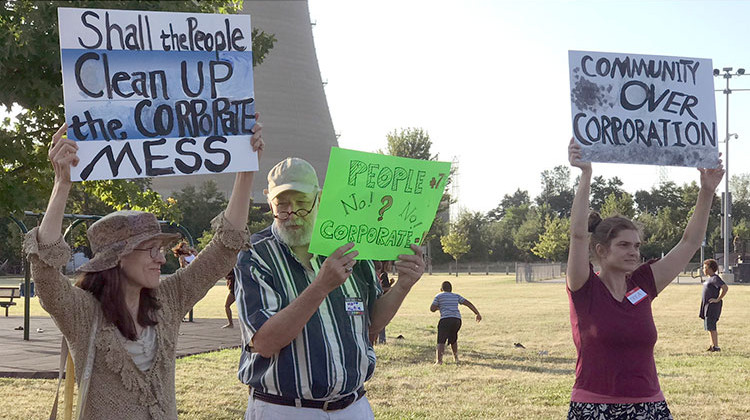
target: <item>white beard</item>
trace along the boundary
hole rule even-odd
[[[289,231],[279,224],[277,224],[277,232],[281,239],[284,243],[291,247],[295,247],[309,245],[312,235],[312,226],[305,225],[300,229],[296,231]]]
[[[273,220],[276,225],[276,230],[282,241],[290,247],[295,247],[306,246],[310,244],[311,239],[314,227],[314,222],[317,215],[317,205],[316,208],[308,215],[304,218],[297,218],[296,215],[294,221],[289,220],[283,221],[277,219]],[[293,231],[286,228],[286,226],[302,226],[302,228]]]

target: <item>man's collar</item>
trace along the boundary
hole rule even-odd
[[[286,245],[283,241],[277,230],[276,221],[274,220],[271,225],[271,232],[274,238],[279,242],[285,245]]]

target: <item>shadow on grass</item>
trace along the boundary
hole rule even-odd
[[[510,356],[502,355],[489,355],[475,351],[461,352],[459,347],[459,355],[463,355],[461,359],[461,364],[468,366],[477,366],[489,368],[497,370],[509,370],[526,372],[545,373],[560,375],[571,375],[575,373],[575,359],[571,358],[561,357],[539,356],[526,353],[524,354]],[[569,366],[565,368],[558,367],[557,365]]]
[[[516,355],[491,354],[469,350],[462,350],[459,343],[459,354],[461,366],[475,366],[498,370],[508,370],[525,372],[544,373],[556,375],[573,375],[575,371],[575,358],[540,356],[529,353],[520,353]],[[378,355],[379,360],[384,363],[395,363],[408,365],[428,363],[432,364],[435,359],[435,344],[413,343],[403,340],[393,339],[389,341],[388,346],[394,347],[382,357]],[[446,352],[444,358],[447,364],[451,364],[452,358],[450,346],[446,346]]]

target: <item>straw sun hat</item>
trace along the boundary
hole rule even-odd
[[[174,242],[182,236],[178,233],[162,233],[156,217],[152,213],[137,211],[128,210],[118,211],[107,215],[92,224],[87,231],[87,235],[94,257],[78,269],[83,272],[96,272],[106,270],[117,266],[121,257],[131,252],[137,247],[144,242],[155,239],[161,240],[164,245]]]

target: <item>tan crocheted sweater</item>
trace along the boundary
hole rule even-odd
[[[137,367],[116,334],[116,327],[102,316],[95,340],[95,356],[84,415],[84,419],[176,419],[175,370],[176,342],[183,317],[236,262],[236,255],[246,242],[249,232],[232,228],[222,213],[212,223],[216,233],[211,242],[190,265],[165,278],[156,290],[156,297],[162,307],[157,314],[156,338],[157,348],[152,367],[144,372]],[[100,311],[100,304],[91,293],[73,286],[68,278],[60,273],[60,268],[69,260],[70,248],[61,238],[53,244],[38,244],[36,227],[25,236],[24,250],[29,256],[37,292],[42,306],[51,316],[68,341],[75,366],[76,379],[81,378],[84,364],[88,356],[88,346],[94,311]]]

